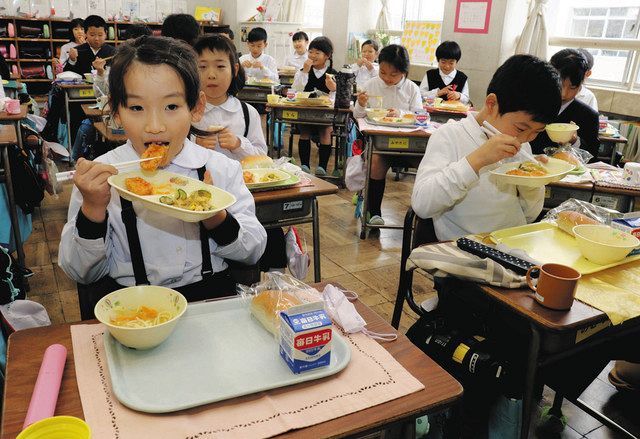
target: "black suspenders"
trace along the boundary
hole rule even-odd
[[[148,280],[139,238],[137,227],[137,217],[131,202],[120,197],[122,209],[121,216],[124,223],[130,250],[135,280],[136,285],[150,285]],[[201,274],[204,279],[213,275],[208,234],[202,223],[199,223],[202,255],[202,269]],[[204,179],[205,167],[203,166],[197,170],[200,181]]]

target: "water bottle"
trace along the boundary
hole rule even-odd
[[[346,109],[350,108],[352,93],[354,89],[356,76],[352,69],[348,65],[339,70],[336,76],[336,83],[337,85],[335,103],[334,107]]]

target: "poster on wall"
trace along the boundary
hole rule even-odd
[[[156,20],[161,23],[166,17],[172,13],[172,0],[156,0]]]
[[[107,21],[118,19],[122,19],[121,15],[123,14],[122,8],[122,4],[121,0],[109,0],[105,2],[105,17]]]
[[[60,18],[68,18],[70,14],[69,0],[53,0],[52,4],[55,11],[55,16],[53,17]]]
[[[187,10],[187,1],[185,0],[173,0],[173,4],[172,11],[174,13],[181,13],[185,14],[188,13]]]
[[[406,21],[401,40],[401,44],[407,48],[410,56],[411,63],[427,65],[433,64],[435,60],[435,50],[440,42],[442,22],[416,21]]]
[[[144,1],[144,0],[139,3],[139,17],[141,20],[154,22],[157,21],[156,10],[156,2],[150,1]]]
[[[87,0],[69,0],[69,7],[70,11],[69,16],[71,18],[84,18],[88,15],[87,8]]]
[[[487,34],[488,32],[492,0],[457,0],[454,27],[454,32],[465,33],[472,33]]]
[[[102,17],[106,17],[106,10],[105,1],[103,0],[87,0],[87,7],[90,12],[91,10],[91,14],[98,15]],[[86,15],[84,16],[79,16],[82,18],[86,17]]]

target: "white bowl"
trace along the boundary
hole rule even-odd
[[[608,265],[620,261],[626,257],[632,250],[640,245],[640,240],[631,234],[618,230],[606,225],[583,224],[574,226],[573,230],[578,246],[583,257],[594,263],[602,265]]]
[[[509,162],[502,165],[495,169],[490,171],[494,175],[496,179],[504,183],[521,186],[534,187],[541,187],[553,182],[561,180],[566,175],[575,168],[575,165],[559,159],[552,158],[548,158],[548,162],[543,164],[548,173],[546,175],[537,177],[531,176],[520,176],[507,174],[508,171],[518,168],[521,162]]]
[[[549,137],[553,142],[560,143],[569,143],[579,128],[579,126],[575,124],[563,123],[554,123],[546,125],[545,129]]]
[[[187,308],[187,302],[184,296],[175,290],[166,287],[142,285],[120,289],[105,296],[95,305],[94,312],[97,319],[107,327],[111,335],[123,345],[132,348],[144,350],[156,347],[169,337],[175,328],[176,324]],[[127,309],[136,309],[142,305],[153,308],[159,311],[168,311],[174,314],[169,321],[153,326],[137,328],[124,327],[115,325],[110,322],[111,316],[115,313],[114,308],[121,306]]]

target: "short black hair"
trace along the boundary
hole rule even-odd
[[[162,25],[161,36],[169,37],[181,40],[192,46],[200,35],[200,26],[193,16],[189,14],[172,14],[166,17]]]
[[[219,33],[225,34],[227,35],[229,39],[233,41],[235,36],[233,30],[230,28],[228,28]]]
[[[75,38],[73,33],[73,29],[80,27],[84,29],[84,20],[81,18],[76,18],[72,20],[71,20],[69,24],[69,41],[71,42],[75,41]]]
[[[542,123],[549,123],[556,119],[561,105],[561,94],[560,77],[557,71],[551,64],[531,55],[514,55],[505,61],[495,72],[487,89],[487,94],[495,94],[497,98],[499,111],[501,115],[506,113],[522,111],[530,114],[534,121]]]
[[[101,17],[97,15],[89,15],[84,19],[84,23],[83,24],[85,32],[87,32],[90,26],[91,27],[95,27],[97,28],[101,27],[106,31],[104,32],[108,32],[108,26],[105,20]]]
[[[410,58],[407,50],[403,45],[392,44],[383,48],[378,55],[378,63],[388,63],[406,75],[409,73],[410,62]]]
[[[262,41],[267,42],[267,33],[265,29],[261,27],[253,27],[249,32],[247,37],[247,41],[250,42],[257,42]]]
[[[237,49],[231,40],[223,35],[210,34],[202,37],[195,42],[194,49],[198,55],[202,54],[204,50],[208,50],[212,52],[216,51],[225,53],[228,55],[231,67],[232,75],[232,80],[227,93],[229,95],[235,96],[245,85],[246,78],[244,70],[239,63],[237,55]]]
[[[302,31],[298,31],[294,33],[292,37],[292,41],[304,40],[308,42],[309,40],[308,34],[306,32]]]
[[[324,36],[320,36],[315,38],[311,42],[308,48],[310,50],[317,50],[324,53],[328,56],[330,62],[329,69],[333,69],[333,59],[332,59],[334,48],[333,44],[329,38]]]
[[[577,50],[573,49],[563,49],[552,56],[550,62],[559,72],[562,80],[567,79],[570,81],[573,86],[579,86],[584,80],[586,72],[589,70],[588,62],[584,55]]]
[[[438,61],[441,59],[453,59],[457,61],[461,60],[461,49],[457,42],[453,41],[443,41],[436,49],[435,55]]]
[[[380,51],[379,50],[379,46],[378,42],[374,40],[369,39],[365,41],[364,41],[361,46],[361,50],[366,45],[371,45],[376,52]]]
[[[588,65],[588,70],[592,70],[594,65],[594,58],[590,51],[586,49],[583,48],[579,48],[578,51],[584,56],[587,61]]]
[[[141,36],[148,36],[152,35],[152,31],[147,25],[143,24],[133,24],[124,29],[123,36],[125,40],[133,39],[137,38]]]

